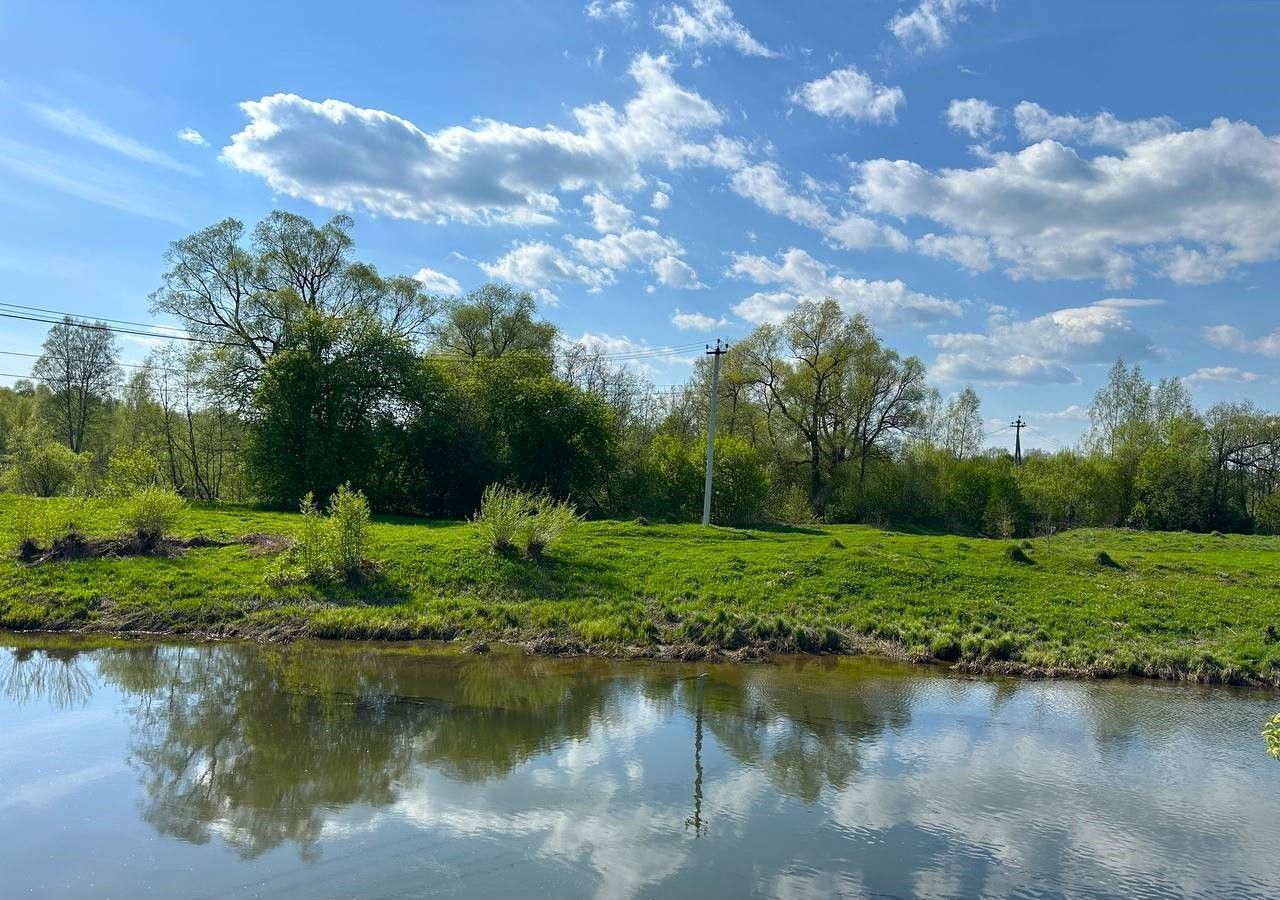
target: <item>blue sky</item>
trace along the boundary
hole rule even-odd
[[[923,358],[944,395],[973,382],[993,423],[1024,414],[1036,427],[1026,441],[1052,447],[1076,438],[1089,399],[1115,356],[1141,362],[1152,376],[1186,376],[1199,403],[1253,397],[1266,405],[1280,376],[1280,109],[1275,102],[1280,3],[868,0],[844,4],[723,0],[470,3],[5,4],[0,12],[0,301],[144,321],[168,242],[229,215],[250,223],[280,207],[321,220],[341,209],[354,215],[359,255],[391,273],[418,274],[436,288],[465,290],[496,277],[530,289],[563,332],[619,350],[741,336],[807,297],[834,296],[850,311],[864,311],[891,344]],[[0,350],[36,351],[44,330],[5,319]],[[659,359],[648,374],[660,385],[684,380],[688,359]],[[24,373],[30,360],[7,356],[0,371]],[[126,358],[141,359],[147,347],[124,343]]]

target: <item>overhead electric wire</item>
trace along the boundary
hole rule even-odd
[[[78,315],[36,307],[26,307],[16,304],[0,303],[0,317],[52,325],[69,325],[73,327],[162,340],[176,340],[212,346],[243,348],[243,343],[201,337],[187,333],[173,333],[177,326],[158,324],[149,325],[125,320],[113,320],[100,318],[92,322]],[[686,354],[698,348],[702,343],[656,347],[641,347],[625,351],[600,351],[599,356],[615,362],[627,362]],[[427,353],[424,358],[448,360],[467,360],[479,358],[462,353],[452,354]],[[3,311],[7,309],[25,309],[63,318],[51,318],[46,315],[33,315]],[[109,321],[137,327],[127,328],[105,324]],[[138,330],[138,329],[169,329],[164,332]]]

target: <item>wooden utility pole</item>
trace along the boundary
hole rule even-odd
[[[1018,416],[1014,423],[1010,423],[1010,427],[1015,429],[1015,465],[1021,466],[1022,462],[1022,458],[1020,440],[1020,431],[1029,425]]]
[[[720,339],[717,339],[714,349],[708,346],[705,354],[713,356],[712,386],[709,409],[704,498],[702,521],[703,526],[710,524],[712,501],[712,491],[717,402],[718,394],[718,377],[720,365],[720,358],[729,348],[727,344],[722,346]]]

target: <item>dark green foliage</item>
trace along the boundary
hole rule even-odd
[[[1020,564],[1035,564],[1035,560],[1028,555],[1021,547],[1015,545],[1007,548],[1005,555],[1009,561]]]
[[[1113,559],[1105,550],[1099,550],[1094,557],[1095,562],[1101,567],[1119,570],[1124,568],[1120,564]]]

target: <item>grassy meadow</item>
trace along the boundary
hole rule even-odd
[[[360,585],[283,584],[270,578],[279,555],[250,544],[191,548],[176,556],[125,556],[25,565],[12,552],[34,515],[48,522],[73,520],[90,536],[108,536],[119,532],[119,513],[107,500],[41,500],[0,494],[0,628],[237,635],[264,638],[315,637],[532,641],[540,650],[685,655],[716,651],[878,652],[958,663],[963,669],[1032,674],[1123,674],[1280,684],[1280,537],[1082,530],[1028,542],[903,533],[862,526],[745,529],[618,522],[588,522],[537,561],[489,552],[468,523],[377,518],[372,530],[377,573]],[[252,533],[294,535],[302,522],[298,515],[221,506],[186,512],[176,534],[228,540]]]

